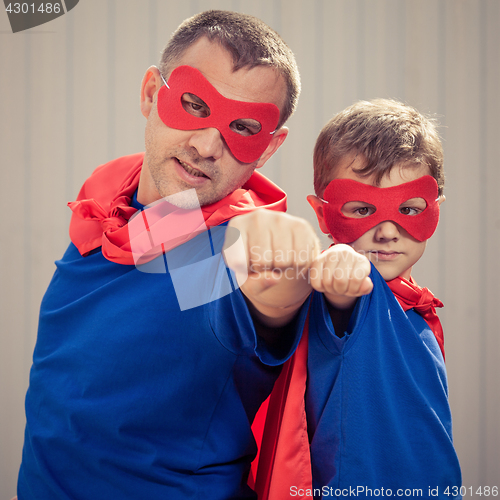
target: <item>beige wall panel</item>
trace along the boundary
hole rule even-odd
[[[288,123],[291,132],[283,147],[261,170],[289,193],[289,212],[317,222],[304,196],[312,192],[312,151],[319,130],[333,114],[359,99],[391,97],[403,100],[424,112],[438,114],[445,148],[446,194],[440,225],[414,275],[420,284],[430,287],[446,304],[440,315],[444,324],[455,441],[466,486],[500,485],[500,394],[499,277],[500,216],[497,208],[500,184],[498,148],[500,105],[500,2],[496,0],[261,0],[193,0],[182,2],[158,0],[82,0],[69,14],[27,32],[12,35],[6,14],[0,14],[0,183],[0,260],[0,499],[14,496],[23,438],[24,418],[23,405],[34,342],[40,301],[54,269],[54,260],[60,257],[67,244],[70,212],[65,203],[75,198],[82,183],[95,167],[117,156],[144,150],[144,119],[139,110],[139,87],[147,67],[158,62],[161,50],[174,29],[185,18],[208,8],[236,9],[262,18],[281,34],[296,54],[304,87],[297,112]]]
[[[310,75],[312,88],[317,96],[316,106],[317,120],[316,128],[318,133],[323,126],[334,114],[360,98],[359,80],[363,79],[359,77],[360,73],[365,71],[359,55],[364,49],[364,36],[355,36],[364,30],[363,13],[363,6],[358,2],[332,2],[324,1],[322,9],[316,15],[317,23],[314,31],[315,35],[315,45],[314,50],[321,54],[320,63],[317,68],[318,74]]]
[[[160,59],[161,53],[170,36],[180,23],[185,19],[196,13],[191,6],[191,2],[158,2],[154,1],[148,3],[149,15],[149,26],[148,30],[149,48],[149,57],[144,72],[149,65],[157,65]]]
[[[1,426],[7,445],[0,444],[1,455],[0,486],[16,476],[21,454],[19,444],[22,440],[24,423],[23,405],[37,325],[37,313],[41,299],[53,271],[53,260],[59,253],[58,242],[64,241],[65,222],[57,215],[64,200],[64,152],[57,148],[64,142],[63,127],[60,120],[60,107],[64,105],[60,96],[64,94],[65,78],[55,78],[61,67],[61,49],[57,39],[49,34],[41,33],[14,38],[3,38],[2,53],[12,64],[7,72],[2,72],[6,79],[2,81],[2,117],[8,116],[9,120],[2,120],[2,213],[10,214],[9,221],[2,230],[2,338],[13,350],[5,349],[1,353],[2,407]]]
[[[115,3],[115,18],[113,38],[115,57],[112,63],[113,84],[110,88],[113,94],[109,95],[110,105],[108,111],[110,118],[115,117],[116,121],[113,157],[144,150],[144,128],[146,120],[142,115],[140,109],[140,89],[143,76],[150,65],[156,65],[157,61],[149,62],[150,54],[149,32],[151,22],[149,14],[149,6],[147,2],[140,3],[135,0],[120,1]],[[145,35],[137,37],[129,35],[138,32]]]
[[[482,267],[481,273],[483,277],[482,294],[485,317],[484,320],[485,338],[482,381],[485,386],[483,399],[484,405],[481,412],[480,425],[483,430],[483,436],[481,440],[481,449],[483,453],[482,464],[484,468],[484,481],[500,480],[500,460],[498,455],[500,447],[500,393],[499,384],[500,376],[499,369],[500,337],[499,333],[500,263],[498,257],[498,248],[500,248],[500,213],[494,208],[498,203],[500,192],[500,174],[498,150],[498,121],[500,114],[500,100],[498,94],[500,87],[500,45],[498,31],[500,23],[500,3],[490,0],[482,7],[480,25],[482,29],[481,60],[483,80],[481,86],[482,103],[481,108],[483,115],[481,130],[482,149],[480,160],[483,164],[481,179],[482,192],[478,201],[480,208],[480,217],[483,222],[483,233],[481,241]]]
[[[296,55],[302,82],[303,89],[297,110],[287,125],[291,130],[285,143],[286,147],[281,150],[278,159],[280,163],[278,174],[274,179],[288,194],[289,212],[297,215],[308,215],[311,221],[314,215],[305,198],[306,194],[313,192],[312,183],[312,147],[317,134],[314,124],[316,101],[314,93],[314,77],[318,64],[317,52],[314,48],[315,32],[315,5],[295,0],[287,3],[287,8],[282,10],[281,28],[280,33]]]
[[[0,43],[0,55],[4,63],[12,72],[1,71],[0,76],[0,84],[2,89],[1,106],[1,115],[11,117],[8,122],[3,118],[0,125],[0,135],[3,144],[12,144],[9,149],[2,148],[2,167],[0,173],[2,192],[0,199],[0,210],[3,215],[2,220],[0,242],[1,269],[0,308],[1,341],[0,360],[0,437],[0,485],[4,483],[4,479],[11,478],[16,474],[20,457],[19,448],[24,427],[23,404],[27,378],[26,372],[28,365],[26,353],[32,350],[32,346],[25,336],[33,316],[27,310],[24,292],[27,287],[29,274],[24,266],[27,261],[25,219],[26,213],[23,196],[26,189],[25,160],[26,142],[20,132],[26,128],[26,115],[19,105],[28,93],[27,83],[24,76],[26,69],[27,40],[22,40],[18,45],[18,53],[14,52],[12,43]],[[1,29],[8,29],[2,22]],[[8,91],[9,99],[4,96]]]
[[[470,342],[470,336],[483,337],[481,311],[480,259],[470,257],[480,254],[481,225],[480,220],[480,166],[478,162],[481,144],[479,134],[481,119],[480,115],[479,72],[480,28],[474,2],[461,2],[446,3],[445,25],[446,41],[445,81],[447,85],[445,94],[447,131],[446,138],[447,169],[448,173],[446,211],[443,206],[443,222],[446,238],[443,250],[447,257],[445,264],[446,307],[443,316],[448,334],[448,368],[450,376],[450,399],[452,404],[457,451],[464,465],[464,485],[479,485],[483,474],[481,465],[484,451],[481,447],[482,430],[479,425],[484,387],[480,387],[481,363],[484,346],[481,342]]]
[[[359,30],[363,33],[363,39],[362,58],[364,62],[363,74],[360,75],[358,99],[363,98],[389,97],[401,100],[404,99],[405,55],[405,12],[408,4],[395,0],[384,0],[380,2],[367,2],[361,12],[363,24],[352,36],[359,36]]]
[[[98,165],[112,158],[114,131],[117,125],[116,119],[110,117],[108,112],[109,100],[112,90],[121,86],[121,82],[111,78],[109,36],[113,2],[101,2],[99,6],[93,1],[80,2],[66,17],[71,20],[72,26],[67,26],[66,44],[70,49],[67,54],[67,78],[71,80],[73,99],[68,105],[69,121],[68,125],[71,129],[72,139],[72,151],[68,151],[68,168],[71,182],[69,195],[70,200],[75,198],[83,182]]]
[[[405,22],[405,64],[404,69],[405,101],[433,117],[441,124],[440,132],[443,139],[446,130],[443,125],[446,118],[443,107],[443,95],[445,87],[443,75],[444,46],[443,21],[444,3],[430,0],[414,1],[406,3]],[[439,297],[443,297],[444,292],[443,269],[441,261],[443,257],[441,249],[444,238],[443,222],[428,245],[424,256],[415,268],[414,275],[418,283],[423,283]],[[443,204],[443,217],[449,206]],[[447,165],[446,146],[445,148],[445,173]]]

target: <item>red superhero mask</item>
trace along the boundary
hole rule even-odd
[[[415,180],[395,186],[386,188],[381,188],[348,179],[335,179],[329,183],[324,193],[324,212],[325,222],[331,235],[340,243],[351,243],[356,240],[369,230],[384,221],[390,221],[394,222],[403,228],[418,241],[424,241],[430,238],[436,229],[439,218],[438,187],[436,180],[431,175],[426,175]],[[342,208],[346,203],[355,201],[366,203],[375,207],[375,212],[362,218],[348,217],[342,213]],[[401,213],[400,206],[411,198],[423,198],[426,203],[426,209],[415,215],[408,215]]]
[[[264,103],[246,102],[229,99],[220,94],[203,75],[198,69],[184,65],[176,68],[171,74],[168,81],[159,91],[157,107],[159,116],[165,125],[172,128],[183,130],[194,130],[208,128],[215,128],[220,132],[232,153],[241,162],[250,163],[259,159],[269,144],[278,124],[280,112],[277,106],[271,103]],[[194,116],[185,109],[182,102],[182,96],[187,93],[193,94],[202,100],[209,108],[210,113],[207,117]],[[236,120],[253,119],[260,124],[261,130],[252,135],[243,135],[235,130]]]

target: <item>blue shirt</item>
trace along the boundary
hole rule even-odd
[[[195,265],[203,261],[205,251],[194,239],[156,260],[163,272],[142,272],[135,267],[116,264],[105,259],[99,250],[83,259],[72,243],[61,260],[41,304],[39,328],[26,402],[27,426],[18,486],[18,500],[202,499],[257,498],[245,482],[256,448],[250,426],[256,412],[271,390],[280,368],[296,347],[304,319],[302,315],[286,342],[277,350],[270,349],[256,332],[242,293],[237,289],[205,304],[185,310],[180,309],[169,266],[173,262]],[[224,235],[219,231],[210,241],[210,253],[218,263],[211,283],[199,282],[199,288],[216,289],[231,281],[220,254]],[[192,269],[186,276],[187,281],[193,278]]]
[[[322,492],[324,498],[342,498],[346,492],[356,491],[359,498],[383,496],[382,488],[397,497],[399,490],[422,490],[421,498],[452,498],[453,486],[461,486],[460,466],[452,443],[452,425],[444,361],[436,340],[424,319],[413,310],[404,312],[378,271],[372,266],[373,292],[359,299],[352,316],[349,331],[340,338],[336,335],[322,294],[314,294],[309,327],[308,378],[306,401],[311,448],[314,487]],[[431,495],[429,488],[438,492],[438,496]]]

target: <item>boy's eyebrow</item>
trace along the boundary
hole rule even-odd
[[[402,204],[409,203],[413,203],[422,201],[426,204],[427,204],[425,200],[425,199],[420,196],[416,196],[414,197],[409,199],[403,202],[402,203]]]
[[[365,205],[376,206],[372,204],[374,203],[367,202],[362,200],[358,200],[354,199],[356,200],[350,200],[345,202],[344,205],[351,203],[357,203]]]

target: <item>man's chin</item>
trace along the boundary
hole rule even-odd
[[[197,192],[193,187],[189,189],[184,190],[171,194],[164,195],[162,199],[175,206],[181,209],[187,210],[191,210],[199,208],[203,205],[203,201],[199,199]]]

